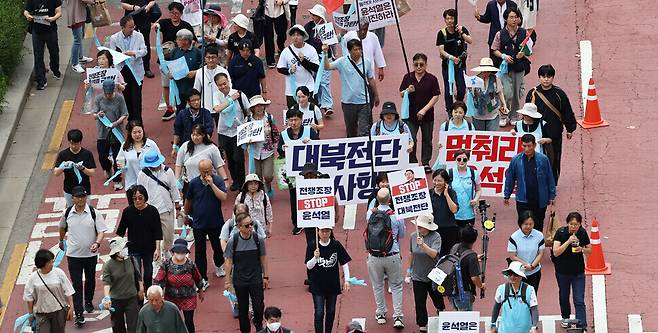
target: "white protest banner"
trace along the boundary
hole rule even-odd
[[[243,144],[250,143],[261,142],[265,141],[264,132],[264,125],[262,120],[254,120],[238,126],[237,131],[237,145],[239,146]]]
[[[406,151],[408,140],[407,135],[397,135],[373,136],[370,144],[368,137],[361,137],[311,141],[305,144],[299,141],[286,147],[286,174],[291,175],[298,175],[306,162],[316,163],[320,172],[330,175],[334,180],[334,185],[336,196],[340,205],[366,203],[372,189],[373,180],[377,172],[400,170],[408,166],[409,155]],[[374,176],[371,170],[371,163],[374,164]]]
[[[297,204],[297,226],[301,228],[308,228],[315,227],[322,228],[333,227],[335,224],[335,212],[334,183],[332,179],[305,179],[298,177],[296,181]]]
[[[47,20],[48,15],[33,15],[33,22],[39,24],[50,26],[51,24],[52,23]]]
[[[189,68],[185,59],[185,57],[181,57],[174,60],[167,61],[167,65],[174,79],[175,80],[179,80],[187,76],[189,72]]]
[[[129,59],[131,59],[131,57],[126,55],[121,52],[116,51],[108,48],[106,47],[100,46],[96,48],[100,51],[105,50],[106,50],[110,52],[113,58],[113,61],[114,65],[120,64],[121,63]]]
[[[480,311],[441,311],[439,314],[439,333],[476,333],[480,332]]]
[[[89,84],[95,87],[99,87],[102,85],[103,81],[107,79],[111,79],[115,81],[118,76],[119,72],[116,68],[86,68],[87,78]]]
[[[429,194],[429,188],[424,169],[422,166],[411,166],[401,170],[388,173],[388,175],[396,217],[400,219],[408,218],[418,216],[426,213],[431,215],[432,211],[432,207]]]
[[[391,1],[393,0],[359,0],[358,7],[361,18],[366,17],[369,22],[369,30],[372,30],[395,24],[396,22],[395,11]],[[358,17],[356,12],[345,14],[334,12],[333,15],[334,23],[340,28],[346,30],[358,30]]]
[[[323,44],[329,45],[333,45],[338,43],[338,41],[334,27],[332,22],[322,24],[315,27],[317,37],[321,40]]]
[[[449,168],[456,166],[454,154],[456,150],[463,148],[470,151],[471,156],[469,162],[469,167],[473,168],[479,172],[481,183],[483,196],[498,197],[503,197],[505,175],[510,162],[515,155],[522,151],[521,139],[520,135],[514,136],[508,132],[472,131],[440,131],[439,143],[444,146],[439,152],[438,159]]]

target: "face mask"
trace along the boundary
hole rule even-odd
[[[122,249],[119,253],[120,256],[124,258],[127,258],[129,255],[128,248],[123,248],[125,249]]]
[[[186,258],[186,254],[182,253],[175,253],[174,256],[176,260],[181,261],[185,259]]]
[[[269,323],[268,322],[267,327],[271,332],[275,332],[278,331],[281,325],[281,323],[279,322],[275,322],[273,323]]]

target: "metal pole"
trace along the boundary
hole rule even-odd
[[[456,29],[458,22],[458,11],[459,13],[458,4],[458,0],[455,0],[455,29]]]
[[[406,48],[405,48],[400,26],[397,7],[396,8],[395,0],[391,0],[391,3],[394,10],[394,15],[397,29],[403,54],[404,59],[405,61],[405,65],[407,73],[411,73],[406,52]]]

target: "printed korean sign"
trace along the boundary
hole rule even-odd
[[[359,0],[358,7],[361,17],[366,17],[369,22],[369,30],[372,30],[395,24],[396,22],[394,6],[392,4],[392,0]],[[358,16],[355,10],[350,9],[347,14],[342,14],[334,11],[333,15],[334,23],[340,28],[346,30],[358,30]]]
[[[333,45],[338,43],[338,41],[334,27],[332,22],[315,26],[316,34],[323,44],[329,45]]]
[[[110,79],[116,81],[119,73],[117,69],[113,68],[87,68],[86,70],[88,83],[95,87],[100,87],[105,79]]]
[[[413,217],[421,215],[425,213],[432,214],[432,207],[430,199],[428,182],[425,175],[424,168],[419,166],[413,166],[394,172],[388,174],[395,211],[396,216],[401,219]]]
[[[297,224],[299,228],[315,227],[322,228],[333,227],[335,224],[335,211],[334,206],[335,202],[334,195],[334,184],[332,179],[303,179],[298,177],[296,181],[297,204]]]
[[[243,144],[250,143],[261,142],[265,141],[264,134],[264,125],[262,120],[254,120],[238,126],[237,131],[237,145],[239,146]]]
[[[443,311],[439,313],[439,333],[468,333],[470,332],[475,333],[480,332],[480,313],[477,311]]]
[[[505,176],[509,164],[514,156],[522,151],[521,136],[514,136],[508,132],[472,131],[440,131],[439,143],[444,147],[439,152],[438,159],[444,163],[449,168],[456,166],[454,154],[457,150],[462,148],[470,151],[471,156],[469,160],[468,165],[478,171],[480,175],[483,196],[493,196],[502,197],[504,188]]]
[[[346,138],[316,141],[311,141],[306,144],[298,142],[286,147],[286,174],[291,175],[298,175],[305,163],[310,162],[316,163],[320,172],[330,175],[334,182],[336,196],[340,205],[365,203],[372,191],[373,180],[378,172],[400,170],[408,166],[408,155],[406,151],[408,140],[407,135],[387,135],[385,136],[373,136],[371,143],[367,137]],[[371,170],[371,164],[374,164],[374,176]]]

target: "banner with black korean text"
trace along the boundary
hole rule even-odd
[[[301,228],[309,228],[313,227],[322,228],[327,228],[335,226],[335,213],[334,184],[332,179],[305,179],[298,177],[296,181],[297,205],[297,226]]]

